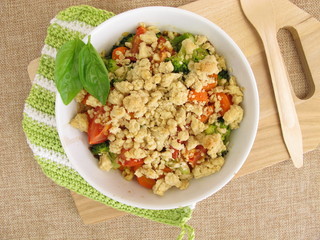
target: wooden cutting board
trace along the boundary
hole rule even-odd
[[[240,47],[248,59],[255,75],[258,87],[260,99],[260,121],[257,136],[252,150],[247,160],[242,168],[235,177],[239,177],[256,171],[285,160],[290,159],[282,138],[272,87],[262,43],[259,37],[244,15],[242,11],[238,0],[227,0],[223,1],[213,0],[200,0],[180,7],[193,12],[205,17],[220,26],[223,30],[229,34]],[[308,82],[309,90],[305,99],[300,99],[295,96],[294,91],[292,91],[302,131],[303,138],[304,152],[310,151],[314,149],[319,145],[320,139],[320,66],[320,23],[314,18],[287,0],[278,1],[274,0],[275,8],[277,15],[277,26],[279,29],[284,27],[290,31],[293,36],[304,72]],[[87,224],[103,221],[107,219],[126,214],[107,206],[72,192],[71,193],[83,222]],[[34,79],[38,64],[38,58],[30,63],[28,70],[30,79]],[[292,170],[295,170],[292,164]]]

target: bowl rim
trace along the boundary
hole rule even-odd
[[[91,42],[92,43],[94,38],[94,34],[105,28],[105,25],[110,25],[133,13],[136,14],[154,10],[161,11],[169,11],[185,15],[189,17],[194,18],[207,24],[212,26],[217,31],[231,44],[241,59],[250,78],[252,86],[254,91],[252,93],[255,99],[252,103],[252,106],[255,110],[255,114],[253,117],[252,135],[248,143],[248,147],[242,156],[242,160],[238,162],[234,169],[234,173],[230,175],[220,182],[216,188],[207,191],[203,194],[195,199],[186,200],[178,205],[173,203],[165,206],[156,206],[152,203],[148,204],[140,204],[139,202],[128,199],[119,198],[114,195],[111,196],[103,189],[96,184],[87,173],[77,166],[75,159],[74,160],[65,141],[62,136],[62,126],[59,125],[61,118],[59,111],[59,104],[63,104],[59,93],[56,94],[56,104],[55,113],[57,124],[57,128],[60,140],[68,158],[77,172],[94,188],[104,195],[112,199],[127,205],[145,209],[161,210],[178,208],[181,207],[192,206],[217,192],[229,182],[236,174],[244,164],[252,148],[257,132],[259,120],[259,101],[258,90],[253,72],[249,63],[246,57],[240,48],[229,35],[225,32],[217,25],[211,21],[195,13],[180,8],[157,6],[151,6],[147,7],[143,7],[130,10],[119,14],[107,20],[99,25],[85,37],[82,39],[86,43],[89,35],[92,35]]]

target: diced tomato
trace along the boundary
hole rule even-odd
[[[144,163],[144,159],[128,159],[130,160],[125,160],[124,163],[122,163],[123,166],[132,167],[136,166],[140,166]]]
[[[166,167],[162,170],[164,173],[168,173],[173,171],[171,168],[167,167]],[[161,179],[165,177],[165,174],[163,174],[159,176],[158,179]]]
[[[163,172],[167,173],[172,172],[172,169],[168,167],[165,167],[163,170]]]
[[[131,119],[135,119],[134,112],[130,112],[128,113],[131,118]]]
[[[232,95],[228,94],[226,94],[232,106],[233,102],[232,99]]]
[[[87,93],[81,102],[82,104],[86,105],[86,101],[87,101],[90,95],[91,94]]]
[[[159,63],[165,61],[165,60],[170,54],[172,57],[173,53],[173,49],[172,47],[168,47],[168,45],[165,45],[167,39],[162,36],[161,35],[158,39],[158,44],[156,48],[155,53],[159,55],[159,59],[154,60],[154,62]]]
[[[168,56],[168,52],[166,51],[161,51],[159,54],[159,58],[160,58],[159,62],[161,62],[165,61],[165,60]]]
[[[215,109],[214,105],[211,105],[204,107],[204,115],[203,113],[200,117],[200,121],[205,123],[206,122],[207,122],[210,116],[214,113],[214,109]]]
[[[174,150],[172,154],[172,158],[175,159],[177,159],[179,157],[180,153],[180,151],[176,149],[172,148]]]
[[[162,36],[161,35],[158,39],[158,43],[159,45],[163,45],[166,41],[166,39]]]
[[[139,35],[135,35],[133,38],[132,46],[131,51],[131,52],[135,54],[139,52],[139,46],[142,41]]]
[[[144,158],[138,159],[129,159],[125,157],[125,152],[130,151],[127,149],[122,149],[119,157],[124,161],[120,161],[120,164],[123,166],[128,167],[141,166],[144,162]]]
[[[102,112],[105,110],[101,110],[102,108],[100,109],[98,109],[98,114],[93,118],[89,118],[88,135],[88,140],[89,144],[96,144],[104,142],[107,140],[108,140],[109,129],[111,128],[111,125],[103,125],[95,121],[99,116],[99,112],[103,113]]]
[[[136,62],[137,60],[137,58],[135,57],[129,57],[131,56],[125,58],[128,59],[132,62]]]
[[[129,49],[125,47],[118,47],[116,48],[112,51],[112,59],[113,59],[115,60],[120,58],[119,52],[123,54],[124,56],[125,54],[125,52]]]
[[[126,159],[125,154],[128,150],[129,152],[129,149],[122,148],[121,151],[120,156],[119,154],[119,158],[123,159],[121,160],[126,160],[127,158]]]
[[[195,101],[208,102],[209,100],[208,93],[205,91],[198,92],[194,90],[190,90],[189,94],[188,99],[191,103],[191,101]]]
[[[119,168],[118,168],[121,172],[125,170],[125,167],[123,166],[121,164]]]
[[[98,107],[94,109],[96,114],[93,118],[91,118],[88,116],[89,121],[88,130],[88,140],[89,144],[96,144],[104,142],[107,140],[108,140],[109,129],[111,128],[111,125],[103,125],[99,123],[96,122],[96,119],[100,117],[105,111],[103,107]]]
[[[140,176],[142,177],[138,177],[137,180],[140,185],[146,188],[151,189],[153,189],[151,188],[155,185],[156,181],[155,179],[151,179],[144,176]]]
[[[222,109],[219,113],[223,116],[225,113],[226,112],[230,109],[230,107],[232,104],[232,97],[230,94],[229,96],[226,94],[222,92],[218,93],[216,93],[217,98],[220,102],[221,109]]]
[[[167,50],[166,46],[163,44],[167,41],[166,40],[163,36],[160,36],[158,39],[157,52],[159,53],[163,52]]]
[[[202,145],[198,145],[195,149],[190,150],[188,153],[189,156],[188,161],[192,164],[190,165],[195,166],[198,162],[200,160],[204,158],[207,152],[207,151]]]
[[[132,167],[134,173],[135,172],[139,169],[137,168],[140,168],[143,164],[144,162],[140,162],[142,163],[136,165]]]

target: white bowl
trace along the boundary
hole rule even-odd
[[[72,165],[89,184],[106,196],[125,204],[141,208],[152,209],[171,209],[186,206],[191,206],[217,192],[231,180],[239,170],[245,161],[252,147],[256,134],[259,115],[259,98],[255,79],[247,59],[233,40],[222,30],[212,22],[194,13],[176,8],[164,7],[146,7],[128,11],[113,17],[100,25],[91,32],[91,42],[99,52],[103,50],[110,50],[114,43],[118,41],[123,32],[134,32],[139,22],[157,26],[161,30],[169,30],[179,32],[187,32],[205,35],[215,47],[218,53],[226,58],[228,68],[232,69],[232,74],[236,76],[239,85],[244,87],[244,100],[242,104],[244,111],[244,117],[239,129],[232,132],[230,143],[230,150],[226,157],[226,161],[220,172],[207,177],[191,181],[189,188],[183,191],[173,188],[167,191],[163,197],[155,195],[149,190],[142,187],[135,181],[126,181],[117,170],[107,172],[100,170],[97,161],[90,152],[88,148],[87,135],[70,126],[69,122],[76,115],[76,102],[74,101],[68,105],[64,105],[58,93],[56,100],[56,115],[57,127],[63,147]]]

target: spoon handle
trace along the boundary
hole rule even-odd
[[[303,151],[302,136],[298,118],[295,107],[293,99],[291,93],[287,71],[284,63],[276,37],[276,32],[268,31],[261,35],[265,50],[268,63],[278,110],[283,138],[290,156],[292,160],[295,167],[299,168],[303,166]]]

